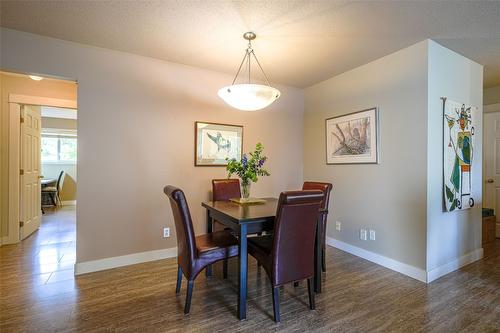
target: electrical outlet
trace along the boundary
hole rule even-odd
[[[376,240],[376,234],[375,230],[370,229],[369,232],[369,236],[370,240]]]
[[[367,230],[365,229],[360,229],[360,239],[363,240],[367,240]]]
[[[163,231],[163,237],[165,238],[169,238],[170,236],[170,228],[164,228]]]
[[[336,221],[336,229],[337,231],[341,231],[341,222],[340,221]]]

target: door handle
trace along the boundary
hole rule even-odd
[[[485,182],[490,183],[494,183],[494,179],[487,179],[487,181]]]
[[[37,177],[40,179],[43,179],[44,177],[45,176],[41,175]]]

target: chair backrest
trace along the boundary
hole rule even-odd
[[[314,274],[314,249],[316,225],[320,204],[324,197],[322,190],[307,190],[305,191],[294,191],[282,192],[279,199],[276,216],[274,233],[273,250],[272,282],[275,286],[312,277]]]
[[[164,186],[164,193],[169,197],[173,214],[177,237],[178,251],[178,262],[182,269],[187,275],[191,274],[191,267],[196,255],[196,247],[194,231],[191,217],[188,205],[183,191],[176,187],[170,185]]]
[[[319,190],[323,191],[324,195],[324,198],[321,203],[321,209],[328,209],[329,205],[330,192],[331,192],[333,185],[330,183],[317,182],[305,181],[302,188],[304,190]]]
[[[61,170],[57,180],[56,187],[59,193],[60,192],[61,192],[65,176],[65,172]]]
[[[240,198],[241,196],[240,184],[239,179],[212,179],[212,185],[213,201],[227,201],[233,198]]]

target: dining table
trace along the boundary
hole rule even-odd
[[[230,201],[212,201],[202,202],[202,206],[206,209],[207,231],[209,233],[213,232],[213,225],[215,220],[221,223],[226,227],[230,228],[236,235],[238,239],[238,296],[237,315],[240,320],[246,319],[247,299],[247,284],[248,262],[247,239],[248,235],[266,231],[272,231],[274,228],[274,222],[278,203],[278,199],[274,198],[262,198],[264,202],[256,204],[241,204]],[[322,228],[322,223],[319,223],[319,216],[316,225],[316,234],[314,254],[314,288],[316,293],[320,293],[322,288],[321,284],[322,270],[321,254],[322,252],[321,242]],[[206,270],[207,277],[212,274],[212,269],[209,265]]]
[[[55,185],[57,181],[56,179],[50,178],[43,178],[40,180],[41,186],[42,187],[46,187],[51,185]]]

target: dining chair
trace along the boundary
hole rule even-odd
[[[212,201],[228,201],[233,198],[241,198],[241,192],[239,179],[224,179],[212,179]],[[231,230],[227,228],[221,223],[214,219],[213,226],[213,231],[226,230]],[[224,258],[223,263],[223,275],[226,279],[228,275],[228,260]],[[210,276],[211,272],[207,269],[207,276]]]
[[[331,183],[305,181],[302,188],[304,190],[320,190],[324,192],[324,197],[321,203],[320,210],[320,214],[319,218],[322,224],[322,231],[321,240],[322,254],[321,252],[322,260],[322,271],[326,273],[326,232],[328,212],[330,193],[333,187]]]
[[[60,195],[62,188],[65,176],[65,172],[64,171],[60,171],[56,184],[56,186],[51,186],[43,187],[41,190],[41,194],[44,195],[48,195],[51,200],[52,204],[55,206],[61,205],[62,203],[60,197]]]
[[[229,231],[225,230],[219,231],[197,236],[194,235],[193,223],[187,201],[183,191],[176,187],[169,185],[164,187],[164,192],[168,197],[170,201],[177,235],[178,255],[178,268],[176,290],[177,296],[180,292],[183,275],[188,280],[184,313],[188,314],[190,310],[194,281],[198,274],[207,266],[224,259],[238,255],[238,245],[237,240]]]
[[[282,192],[279,198],[276,215],[274,234],[248,238],[248,251],[257,261],[261,263],[270,279],[272,290],[274,317],[275,322],[280,322],[279,297],[279,287],[289,283],[293,283],[307,279],[309,299],[309,308],[313,310],[315,305],[313,285],[314,267],[314,248],[317,218],[321,203],[324,198],[324,193],[320,190],[307,190],[303,191],[294,191]]]

